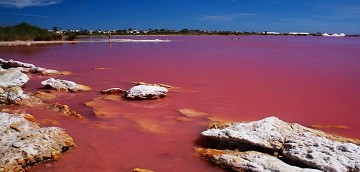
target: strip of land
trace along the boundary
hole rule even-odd
[[[0,46],[29,46],[33,45],[50,44],[54,44],[71,43],[80,43],[99,42],[140,42],[170,42],[170,40],[153,39],[145,40],[126,39],[102,39],[98,40],[83,40],[65,41],[0,41]]]

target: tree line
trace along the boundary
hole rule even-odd
[[[24,22],[11,26],[0,26],[0,41],[11,41],[22,40],[41,41],[47,41],[58,40],[62,39],[62,35],[54,33],[42,28]]]

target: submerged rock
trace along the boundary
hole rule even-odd
[[[164,84],[159,84],[161,83],[155,84],[151,84],[143,82],[139,82],[137,83],[136,84],[136,85],[140,85],[155,86],[164,87],[168,89],[173,88],[172,86]]]
[[[206,116],[207,114],[207,113],[199,111],[194,109],[188,108],[182,108],[177,110],[179,111],[179,112],[185,116],[190,117],[199,117]]]
[[[0,87],[5,88],[11,87],[20,86],[20,87],[24,85],[28,82],[29,78],[26,74],[22,73],[20,70],[16,69],[8,69],[6,70],[1,70],[0,73]]]
[[[156,133],[160,134],[161,133],[165,133],[166,131],[163,127],[156,123],[157,122],[149,119],[146,119],[138,116],[129,114],[126,114],[122,116],[126,119],[128,119],[136,123],[136,127],[139,131],[149,133]]]
[[[47,91],[39,91],[35,92],[33,96],[38,98],[42,100],[51,100],[57,98],[57,97],[53,92],[55,91],[49,90]]]
[[[199,148],[196,150],[200,155],[201,157],[212,162],[221,167],[230,169],[234,171],[238,171],[241,172],[245,171],[260,172],[314,172],[320,172],[320,170],[304,168],[299,167],[290,165],[282,161],[276,157],[264,153],[253,151],[239,152],[237,151],[225,150],[207,149]]]
[[[123,94],[127,91],[119,88],[109,88],[111,89],[102,90],[101,93],[104,94]]]
[[[162,98],[166,96],[168,91],[165,87],[156,86],[142,85],[137,85],[128,90],[125,94],[125,97],[129,99],[157,99]]]
[[[61,128],[53,127],[40,128],[34,121],[34,118],[30,115],[20,114],[22,115],[4,113],[0,113],[0,171],[25,171],[26,168],[36,163],[48,160],[57,160],[60,158],[61,154],[67,151],[75,145],[72,138]]]
[[[146,169],[139,168],[135,168],[130,171],[132,172],[154,172],[154,171]]]
[[[40,83],[46,87],[52,88],[58,91],[67,91],[71,92],[84,91],[89,90],[91,89],[87,86],[81,85],[71,81],[57,79],[51,78],[50,78]]]
[[[223,125],[216,125],[209,129],[201,133],[205,138],[231,145],[237,145],[240,147],[247,147],[259,149],[268,152],[274,152],[282,156],[284,160],[292,162],[296,164],[302,164],[312,168],[319,169],[326,171],[360,171],[360,141],[358,140],[344,138],[327,134],[321,131],[308,128],[295,123],[289,123],[282,121],[275,117],[270,117],[257,121],[251,122],[235,123]]]
[[[70,106],[60,104],[58,103],[54,103],[49,105],[49,108],[57,112],[59,112],[63,114],[64,116],[71,117],[80,118],[78,119],[83,119],[84,117],[80,114],[73,110],[68,107]]]

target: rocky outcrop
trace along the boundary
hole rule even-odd
[[[142,85],[137,85],[128,90],[125,94],[125,98],[132,99],[139,99],[137,100],[146,99],[158,99],[162,98],[166,96],[168,91],[165,87],[158,86]]]
[[[0,69],[0,87],[3,88],[7,88],[11,87],[20,86],[20,87],[24,85],[28,82],[29,78],[26,74],[22,73],[20,70],[16,69],[10,69],[6,70],[2,69],[1,71]]]
[[[27,167],[39,162],[47,160],[57,160],[60,158],[61,154],[67,151],[75,145],[72,138],[62,129],[57,127],[51,127],[41,128],[33,121],[35,120],[33,116],[26,114],[17,115],[17,114],[0,113],[0,171],[24,171]]]
[[[90,90],[91,89],[87,86],[81,85],[71,81],[57,79],[51,78],[50,78],[46,80],[41,82],[41,84],[48,88],[50,88],[54,89],[58,91],[63,91],[74,92]]]
[[[216,125],[209,129],[201,133],[201,135],[210,140],[216,141],[220,143],[241,149],[246,148],[258,150],[265,152],[278,154],[284,161],[326,171],[360,171],[360,141],[357,140],[344,138],[327,134],[321,131],[308,128],[295,123],[289,123],[282,121],[275,117],[270,117],[258,121],[252,122],[234,123],[222,125]]]
[[[43,102],[39,99],[35,97],[28,95],[24,93],[21,87],[9,87],[11,88],[6,88],[4,89],[0,88],[0,104],[4,104],[8,105],[12,104],[19,105],[34,106],[43,104],[41,103]]]
[[[196,150],[200,155],[201,157],[212,162],[221,167],[229,169],[240,172],[246,171],[259,172],[320,172],[320,170],[304,168],[302,168],[290,165],[273,156],[264,153],[253,151],[240,152],[236,151],[228,150],[223,150],[209,149],[199,148]]]
[[[71,72],[65,71],[59,71],[51,69],[41,68],[43,67],[38,67],[32,64],[13,60],[11,59],[7,61],[3,59],[0,58],[0,66],[3,68],[7,69],[11,68],[15,68],[25,73],[31,72],[32,73],[40,74],[45,75],[67,75],[71,74]]]
[[[111,89],[102,90],[101,93],[104,94],[123,94],[127,91],[119,88],[109,88]]]
[[[4,104],[8,105],[12,104],[19,105],[23,105],[32,106],[43,103],[43,102],[35,97],[25,94],[21,87],[25,85],[28,82],[29,78],[26,74],[22,73],[18,68],[4,69],[0,68],[0,104]],[[28,66],[30,65],[24,63],[22,66]],[[10,64],[14,64],[10,60]],[[1,63],[2,59],[0,59]]]
[[[21,104],[22,101],[26,99],[28,99],[31,97],[28,95],[24,94],[23,89],[22,91],[21,87],[12,87],[4,89],[0,88],[0,103],[3,104],[17,104],[17,105]]]

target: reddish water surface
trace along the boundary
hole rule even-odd
[[[330,128],[325,131],[336,134],[360,139],[360,38],[247,36],[238,37],[230,36],[169,36],[157,37],[124,37],[134,39],[170,39],[169,43],[123,43],[95,42],[39,46],[0,47],[0,57],[6,59],[15,59],[48,68],[73,71],[74,75],[56,77],[70,80],[90,86],[92,90],[87,92],[63,94],[54,101],[67,104],[88,119],[82,120],[62,117],[48,110],[28,109],[23,110],[32,114],[42,126],[56,125],[64,128],[75,140],[77,147],[64,155],[59,161],[39,164],[29,170],[34,172],[51,171],[129,171],[133,168],[138,167],[159,171],[223,171],[198,158],[193,149],[199,145],[199,134],[212,122],[206,117],[215,117],[233,121],[245,121],[256,120],[273,115],[290,122],[296,122],[306,126],[317,124],[333,126],[342,125],[348,128]],[[165,99],[150,101],[128,101],[117,97],[113,100],[109,100],[99,93],[100,90],[115,87],[129,89],[134,81],[142,81],[150,83],[162,83],[180,87],[169,92]],[[207,113],[208,116],[192,118],[183,116],[177,109],[190,108]],[[26,85],[25,90],[35,92],[41,88],[40,82],[47,77],[33,76],[30,82]],[[94,104],[107,112],[101,119],[95,116],[92,108],[83,104],[96,99]],[[55,124],[46,124],[45,120],[56,120]],[[97,70],[93,68],[106,68],[106,70]],[[15,108],[3,106],[2,108]]]

